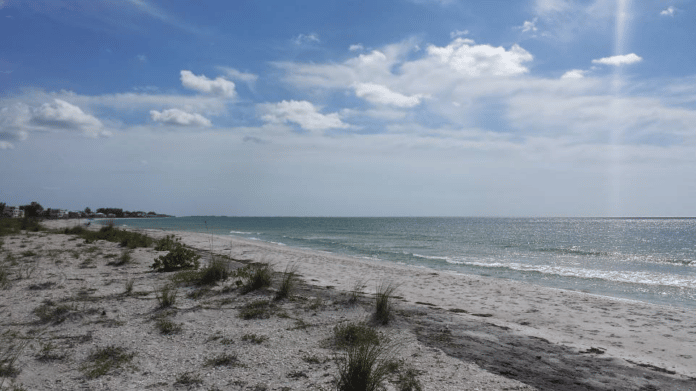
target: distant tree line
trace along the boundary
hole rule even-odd
[[[156,212],[152,211],[148,212],[140,211],[125,211],[121,208],[98,208],[95,213],[88,207],[81,211],[68,211],[52,208],[45,208],[37,202],[31,202],[30,204],[18,206],[20,210],[24,211],[24,218],[55,218],[62,217],[67,218],[94,217],[100,213],[108,217],[124,218],[135,217],[148,217],[159,216]],[[4,215],[5,211],[10,208],[3,201],[0,205],[0,218]]]

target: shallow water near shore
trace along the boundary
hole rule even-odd
[[[117,224],[137,228],[173,230],[228,235],[370,259],[375,259],[441,270],[516,280],[544,286],[673,306],[696,308],[696,219],[684,218],[655,219],[525,218],[299,218],[287,217],[227,217],[198,216],[192,217],[116,220]]]

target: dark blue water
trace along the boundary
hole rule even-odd
[[[644,301],[660,304],[696,308],[696,219],[607,219],[561,218],[290,218],[209,217],[118,220],[118,223],[134,227],[203,232],[274,242],[286,245],[349,255],[369,259],[377,259],[442,270],[517,280],[539,285]]]

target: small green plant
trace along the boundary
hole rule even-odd
[[[159,303],[160,308],[165,308],[173,306],[176,302],[177,290],[174,286],[168,284],[161,287],[158,294],[156,296]]]
[[[230,367],[233,366],[241,366],[241,365],[236,354],[223,353],[217,356],[210,358],[206,359],[205,366],[211,367],[226,366]]]
[[[19,254],[23,257],[30,257],[35,256],[38,254],[30,250],[28,250],[21,253]]]
[[[127,295],[131,295],[133,291],[134,285],[134,279],[128,279],[125,284],[125,290],[124,294]]]
[[[140,247],[149,247],[153,244],[153,239],[140,233],[127,231],[116,228],[111,224],[107,224],[98,231],[87,230],[81,227],[77,227],[66,229],[62,233],[77,235],[85,240],[85,243],[92,243],[98,240],[104,240],[119,243],[122,247],[126,247],[130,249],[134,249]]]
[[[349,297],[348,302],[351,304],[356,304],[362,294],[363,290],[367,287],[367,285],[363,279],[358,279],[353,285],[353,286],[349,294]]]
[[[418,371],[412,368],[407,368],[405,369],[400,369],[398,373],[398,377],[396,381],[396,384],[398,388],[398,391],[423,391],[422,385],[418,377],[420,374]]]
[[[270,318],[270,309],[271,303],[267,300],[258,300],[247,304],[242,307],[238,316],[246,320],[253,319]]]
[[[115,369],[121,368],[130,363],[135,354],[133,353],[128,353],[126,349],[112,345],[95,349],[88,357],[85,364],[81,368],[85,376],[90,379],[96,378],[104,375]]]
[[[10,278],[9,280],[10,273],[9,268],[4,265],[5,264],[0,264],[0,289],[6,289],[10,287]]]
[[[298,265],[291,263],[286,266],[285,270],[281,279],[280,285],[277,292],[276,291],[275,300],[281,300],[290,296],[294,289],[296,284]]]
[[[76,309],[74,305],[62,304],[58,304],[50,300],[46,300],[43,304],[33,310],[34,314],[39,318],[41,323],[54,323],[56,324],[61,323],[68,319],[69,317],[77,315]]]
[[[363,322],[355,323],[349,322],[347,323],[341,323],[334,327],[333,334],[333,342],[334,346],[340,349],[344,349],[360,345],[369,344],[376,345],[380,344],[380,336],[378,332],[367,324]]]
[[[132,250],[126,250],[128,251],[124,251],[118,259],[119,260],[108,263],[108,265],[117,266],[122,266],[131,263],[132,259]]]
[[[388,377],[391,372],[390,364],[393,353],[391,348],[380,344],[367,343],[363,343],[349,347],[343,355],[338,355],[334,358],[338,368],[338,374],[336,377],[336,388],[340,391],[375,391],[381,389],[383,381]]]
[[[65,354],[59,353],[57,350],[57,346],[50,341],[41,345],[41,348],[35,358],[40,361],[46,362],[50,361],[61,360],[65,358]]]
[[[189,386],[198,385],[202,384],[203,382],[201,378],[198,374],[188,371],[182,373],[178,375],[176,379],[175,384],[185,385]]]
[[[181,324],[177,324],[173,322],[169,319],[164,317],[162,317],[156,320],[156,325],[161,334],[165,335],[176,334],[182,330]]]
[[[192,250],[185,247],[181,244],[177,242],[177,247],[167,254],[156,258],[151,266],[152,269],[159,272],[167,272],[185,269],[197,270],[200,265],[199,259],[201,257]]]
[[[199,284],[207,285],[211,285],[215,284],[220,281],[224,281],[229,278],[230,274],[227,263],[221,259],[215,258],[206,267],[201,270],[199,280]]]
[[[269,337],[255,334],[251,333],[253,334],[246,334],[241,337],[242,341],[247,341],[256,344],[260,344],[269,339],[267,338]]]
[[[375,311],[372,318],[379,324],[387,325],[393,316],[392,298],[398,287],[398,286],[390,282],[382,281],[377,288],[375,299]]]

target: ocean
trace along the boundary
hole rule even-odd
[[[190,217],[116,220],[117,224],[140,228],[188,231],[228,235],[297,247],[452,272],[515,280],[543,286],[578,291],[600,295],[696,309],[696,219],[686,218],[456,218],[421,217],[373,218],[246,217],[197,217]]]

